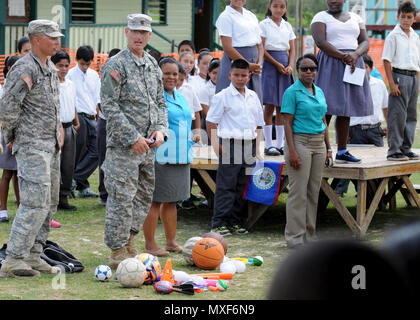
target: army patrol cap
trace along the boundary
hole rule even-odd
[[[48,20],[34,20],[30,22],[29,23],[27,30],[28,35],[39,34],[46,34],[47,36],[54,37],[64,37],[64,35],[60,32],[59,25],[56,23],[52,21]]]
[[[143,30],[147,31],[152,32],[151,24],[153,19],[149,16],[145,14],[129,14],[127,17],[128,22],[127,27],[131,30]]]

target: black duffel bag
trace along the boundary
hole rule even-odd
[[[41,258],[45,260],[49,265],[54,266],[63,267],[66,273],[71,273],[80,272],[84,270],[83,264],[79,261],[71,254],[61,247],[61,246],[54,242],[47,240],[45,245],[41,254]]]
[[[68,273],[80,272],[84,270],[83,264],[79,261],[71,254],[61,247],[61,246],[54,242],[47,240],[40,257],[52,266],[56,266],[64,268],[65,272]],[[3,261],[6,257],[7,244],[3,244],[3,246],[0,250],[0,268]]]

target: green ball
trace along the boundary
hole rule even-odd
[[[257,256],[253,258],[253,265],[257,266],[261,266],[263,262],[263,258],[261,256]]]

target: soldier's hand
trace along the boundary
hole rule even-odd
[[[154,131],[151,136],[150,138],[155,140],[156,141],[152,144],[150,144],[150,146],[158,148],[164,143],[164,137],[162,132],[160,131]]]
[[[131,145],[131,149],[137,154],[139,154],[148,152],[149,148],[149,146],[144,137],[140,137],[135,143]]]
[[[6,145],[9,149],[11,151],[12,151],[13,143],[13,141],[11,142]]]

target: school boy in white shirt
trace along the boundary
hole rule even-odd
[[[230,85],[214,96],[211,107],[207,115],[207,129],[213,149],[219,158],[216,182],[216,190],[214,202],[214,211],[211,229],[223,236],[234,234],[245,234],[249,232],[242,226],[241,221],[246,202],[242,198],[248,177],[248,170],[255,162],[255,157],[261,158],[259,147],[264,121],[262,106],[257,94],[245,86],[249,80],[249,65],[247,61],[239,59],[233,62],[229,73]]]
[[[390,89],[389,103],[387,120],[388,130],[387,136],[388,140],[388,152],[387,159],[391,161],[398,161],[415,160],[420,158],[417,154],[413,153],[411,149],[414,139],[417,121],[418,78],[416,73],[420,71],[420,41],[419,37],[411,27],[414,21],[417,10],[414,4],[410,0],[400,4],[397,17],[399,22],[385,40],[384,48],[382,57]]]
[[[82,198],[87,197],[98,197],[98,195],[90,190],[88,179],[98,166],[98,157],[96,120],[95,119],[100,101],[100,79],[97,72],[89,68],[94,58],[94,50],[89,46],[83,46],[78,48],[76,55],[77,65],[70,70],[66,78],[72,80],[76,88],[76,105],[80,126],[77,136],[76,143],[76,158],[74,174],[74,178],[78,192],[77,196]]]
[[[70,57],[66,52],[61,50],[51,57],[51,61],[55,64],[60,82],[60,120],[62,124],[64,133],[64,143],[61,152],[61,159],[60,163],[61,179],[58,208],[62,210],[75,211],[78,207],[68,204],[68,197],[71,193],[73,174],[75,162],[76,144],[76,132],[80,127],[77,115],[76,104],[76,91],[75,86],[71,80],[65,78],[68,72],[70,64]]]

